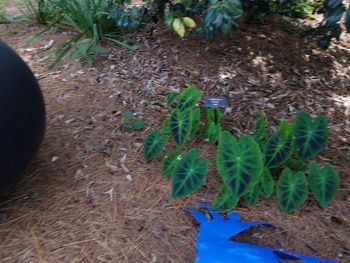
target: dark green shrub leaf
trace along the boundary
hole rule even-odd
[[[350,161],[350,149],[347,153],[347,160]]]
[[[173,198],[177,198],[188,195],[194,192],[200,188],[205,181],[207,175],[208,165],[208,160],[198,160],[198,149],[191,149],[185,154],[176,166],[175,171],[172,182],[172,194]]]
[[[278,202],[280,208],[283,213],[289,213],[297,209],[302,206],[302,204],[306,201],[308,192],[308,185],[307,180],[303,172],[297,172],[294,175],[290,169],[285,169],[280,177],[278,181],[276,190]]]
[[[340,179],[338,174],[336,170],[332,166],[328,165],[321,169],[318,163],[314,161],[309,164],[308,175],[308,179],[310,188],[313,195],[323,209],[333,200],[336,194],[339,189]]]
[[[146,160],[149,160],[155,157],[160,154],[169,139],[169,136],[163,135],[162,136],[159,130],[153,130],[155,131],[150,132],[146,138],[145,137],[144,146],[144,156]]]
[[[348,32],[350,32],[350,8],[346,11],[344,21],[347,31]]]
[[[175,101],[178,96],[178,93],[176,92],[172,92],[168,94],[167,99],[167,106],[171,106]]]
[[[265,147],[265,163],[268,168],[273,168],[278,167],[288,160],[292,153],[293,147],[293,138],[291,134],[287,135],[287,136],[280,130],[279,130],[274,133],[271,136],[268,140]]]
[[[249,189],[260,177],[263,167],[262,155],[259,146],[252,136],[248,135],[242,136],[240,142],[237,142],[235,138],[227,131],[221,132],[221,137],[219,141],[216,164],[220,175],[223,179],[225,184],[230,187],[233,192],[239,197],[245,194]]]
[[[262,193],[265,198],[270,198],[273,193],[274,189],[274,180],[269,169],[266,167],[264,167],[261,177],[260,182],[260,188]]]
[[[180,147],[183,146],[189,136],[190,135],[192,122],[191,117],[191,110],[181,111],[177,109],[176,109],[171,113],[169,124],[172,136],[174,140]]]
[[[267,123],[264,112],[259,112],[258,114],[258,118],[256,122],[255,138],[258,143],[259,144],[261,149],[263,149],[263,147],[268,137],[268,134],[266,130],[267,128]]]
[[[203,92],[195,88],[197,87],[193,86],[190,86],[182,91],[179,96],[178,104],[178,108],[180,111],[184,111],[191,108],[195,106],[196,104],[200,99],[203,93]]]
[[[180,153],[177,151],[172,151],[165,155],[162,161],[162,167],[163,175],[166,176],[171,176],[174,174],[175,168],[178,163],[180,160]]]
[[[244,196],[245,201],[250,205],[255,205],[257,202],[261,191],[259,183],[255,183],[255,184]]]
[[[220,188],[221,195],[215,196],[213,202],[213,209],[219,211],[227,211],[235,208],[238,203],[240,198],[235,195],[230,189],[228,186],[224,185],[223,185],[221,189]]]
[[[326,18],[325,16],[326,26],[332,26],[339,22],[344,12],[343,8],[341,5],[340,7],[333,9],[328,12]]]
[[[213,144],[215,144],[218,140],[220,136],[221,132],[221,128],[220,124],[215,124],[213,121],[212,124],[211,122],[207,131],[207,138],[208,138],[210,143]]]
[[[324,117],[320,116],[313,120],[309,114],[305,112],[300,112],[297,117],[294,128],[294,133],[297,149],[297,155],[299,160],[304,161],[314,157],[315,156],[324,149],[328,139],[328,132],[327,121]]]
[[[200,108],[196,108],[191,111],[191,118],[192,122],[190,135],[189,136],[191,137],[195,135],[198,130],[200,123],[200,119],[201,115]]]

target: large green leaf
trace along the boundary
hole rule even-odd
[[[280,208],[283,213],[289,213],[301,207],[307,198],[308,190],[308,185],[307,180],[303,172],[297,172],[294,175],[290,169],[285,169],[279,179],[277,185],[276,194],[277,192],[277,197]]]
[[[217,196],[215,196],[213,202],[213,206],[214,210],[221,211],[227,211],[235,208],[238,203],[240,198],[238,197],[231,191],[230,187],[223,185],[220,190],[221,194]]]
[[[216,124],[213,122],[211,122],[208,128],[207,133],[207,138],[208,138],[210,143],[213,144],[215,144],[219,139],[221,132],[221,126],[220,124]]]
[[[190,86],[182,91],[179,96],[178,104],[178,108],[180,111],[184,111],[191,108],[195,106],[196,104],[200,99],[203,93],[203,92],[195,88],[197,87],[193,86]]]
[[[175,168],[178,163],[180,160],[180,153],[177,151],[172,151],[165,155],[162,161],[162,167],[163,175],[166,176],[171,176],[174,174]]]
[[[230,187],[233,192],[239,197],[245,194],[253,184],[258,180],[263,168],[263,164],[262,155],[259,146],[252,136],[247,135],[242,136],[240,142],[237,142],[235,138],[227,131],[223,131],[218,146],[217,161],[216,161],[219,174],[223,179],[226,185]]]
[[[196,108],[191,111],[191,118],[192,122],[190,135],[189,136],[191,137],[195,135],[198,130],[200,123],[200,119],[201,115],[200,108]]]
[[[163,149],[165,145],[168,141],[169,140],[169,136],[163,135],[162,136],[159,130],[153,130],[155,131],[150,132],[146,138],[145,137],[144,146],[144,156],[146,160],[149,160],[155,157],[160,154],[160,153]]]
[[[180,146],[183,146],[189,136],[191,132],[192,121],[191,116],[191,110],[181,111],[177,109],[175,109],[170,116],[170,119],[169,124],[173,140]]]
[[[336,194],[339,189],[340,179],[338,174],[336,170],[332,166],[328,165],[321,169],[318,163],[314,161],[309,164],[308,175],[309,186],[313,195],[320,205],[324,208],[333,200]]]
[[[274,185],[274,180],[269,169],[266,167],[265,166],[261,175],[260,184],[261,191],[264,197],[267,198],[271,197],[272,193],[273,195]]]
[[[176,166],[175,171],[172,182],[172,194],[173,198],[177,198],[188,195],[194,192],[200,188],[204,182],[206,178],[208,169],[208,160],[198,160],[198,149],[191,149],[184,155],[180,161]]]
[[[324,149],[328,139],[328,132],[327,121],[325,117],[319,116],[313,120],[309,114],[305,112],[300,112],[297,117],[294,128],[294,133],[297,149],[297,153],[298,159],[304,161],[314,157],[315,156]]]
[[[264,112],[259,112],[258,114],[258,118],[256,122],[255,134],[255,138],[258,143],[259,144],[261,149],[263,149],[266,141],[268,137],[268,134],[266,130],[268,125],[266,120]]]
[[[275,131],[268,140],[265,147],[265,163],[268,168],[273,168],[278,167],[288,160],[292,153],[293,147],[293,138],[291,134],[284,134],[284,132],[280,130]]]

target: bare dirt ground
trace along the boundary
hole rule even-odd
[[[341,188],[335,200],[325,209],[321,209],[312,198],[298,211],[287,216],[279,212],[275,198],[260,201],[254,206],[247,206],[243,201],[236,210],[248,221],[259,220],[274,223],[275,229],[257,229],[242,236],[241,240],[302,253],[350,262],[350,164],[345,157],[350,145],[350,41],[347,37],[326,51],[321,51],[311,42],[307,43],[297,35],[302,30],[288,20],[276,17],[261,25],[243,25],[232,38],[219,38],[212,44],[208,44],[203,37],[196,38],[193,34],[182,40],[166,28],[158,27],[150,37],[146,30],[129,35],[139,47],[135,52],[111,46],[107,55],[100,56],[93,67],[76,63],[69,66],[65,60],[56,71],[48,71],[49,62],[39,60],[65,39],[70,32],[50,32],[33,44],[27,46],[26,39],[41,30],[40,26],[25,22],[0,25],[0,37],[13,47],[30,66],[40,82],[45,98],[47,110],[47,135],[39,153],[20,184],[14,191],[0,201],[0,262],[193,262],[196,254],[195,239],[198,226],[184,208],[194,206],[197,200],[211,200],[218,192],[220,181],[212,161],[208,180],[198,193],[178,200],[171,200],[171,181],[161,176],[160,159],[149,162],[144,161],[142,142],[149,129],[157,127],[166,116],[165,97],[170,92],[194,83],[208,95],[225,95],[233,111],[224,117],[225,127],[238,136],[244,132],[253,132],[256,110],[264,110],[271,124],[275,125],[279,119],[294,120],[297,112],[303,110],[328,117],[330,130],[330,142],[318,161],[333,160],[342,178]],[[121,112],[132,111],[145,120],[145,131],[127,131],[123,129]],[[214,161],[215,148],[203,145],[200,151]],[[51,39],[55,45],[49,50],[41,50]]]

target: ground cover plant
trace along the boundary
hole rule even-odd
[[[326,207],[334,198],[339,188],[340,181],[338,173],[331,164],[322,167],[313,159],[325,148],[328,138],[327,120],[321,116],[313,118],[307,112],[300,112],[293,123],[282,120],[276,130],[272,132],[268,130],[268,125],[263,113],[259,114],[254,135],[245,134],[238,139],[233,136],[230,132],[222,129],[222,117],[218,108],[201,108],[198,104],[203,93],[192,86],[185,89],[180,93],[170,93],[167,98],[167,105],[171,108],[171,112],[164,122],[162,128],[151,131],[145,139],[144,146],[144,155],[146,160],[151,160],[160,154],[171,138],[176,143],[177,149],[169,152],[162,158],[162,167],[163,175],[172,177],[172,193],[173,199],[186,196],[198,190],[204,183],[207,177],[209,160],[199,159],[198,149],[185,147],[187,143],[198,134],[212,144],[217,144],[217,150],[216,165],[218,173],[223,181],[223,185],[220,190],[220,194],[214,198],[213,207],[218,210],[223,211],[235,208],[242,196],[248,204],[255,204],[261,195],[266,198],[271,197],[275,190],[279,206],[282,212],[287,213],[294,211],[303,205],[308,197],[309,190],[322,208]]]

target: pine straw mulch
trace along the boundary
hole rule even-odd
[[[311,197],[299,211],[286,216],[279,212],[275,198],[259,201],[257,205],[248,207],[242,202],[237,210],[245,220],[269,221],[275,225],[274,229],[256,229],[241,236],[240,240],[252,243],[350,262],[350,163],[344,158],[349,147],[350,131],[350,84],[349,79],[350,41],[347,37],[326,51],[321,51],[311,42],[307,43],[298,37],[299,28],[286,19],[272,18],[264,25],[244,25],[229,39],[218,38],[212,45],[192,35],[182,41],[166,28],[158,28],[149,37],[147,30],[130,35],[140,48],[134,52],[110,46],[108,55],[99,57],[95,68],[77,64],[63,65],[53,72],[47,70],[48,62],[40,62],[41,58],[51,50],[40,49],[52,39],[57,46],[70,32],[50,32],[31,46],[24,45],[25,39],[41,29],[36,25],[16,24],[0,25],[0,36],[15,48],[29,64],[40,81],[47,105],[47,134],[40,151],[21,183],[11,194],[0,200],[0,257],[2,262],[192,262],[196,255],[195,245],[197,223],[182,209],[194,206],[197,200],[212,200],[219,188],[220,181],[212,163],[206,185],[197,193],[187,198],[171,200],[171,181],[161,176],[159,158],[150,162],[144,162],[142,142],[149,129],[157,127],[166,116],[165,97],[170,90],[177,90],[189,84],[195,84],[208,95],[228,96],[231,110],[224,118],[225,127],[238,136],[253,129],[257,110],[265,110],[270,123],[275,126],[280,119],[294,120],[297,112],[302,110],[327,116],[331,131],[328,149],[320,156],[319,161],[333,160],[342,177],[341,188],[335,200],[323,211]],[[121,112],[132,111],[145,120],[146,126],[144,132],[123,131]],[[200,147],[202,155],[214,159],[215,147],[201,144],[199,140],[192,143]]]

